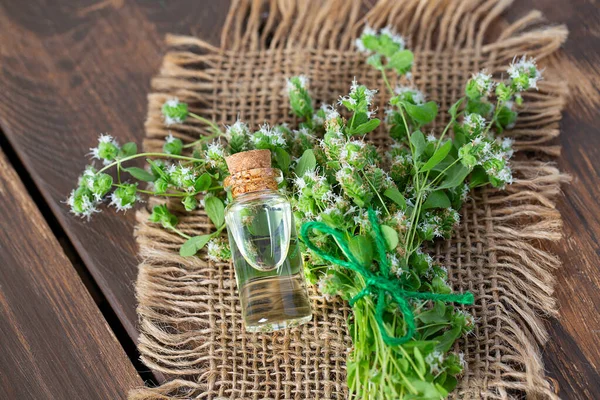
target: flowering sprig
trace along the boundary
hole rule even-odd
[[[386,27],[377,32],[372,28],[367,26],[360,37],[356,41],[356,48],[360,51],[370,55],[367,60],[368,64],[379,70],[384,71],[389,69],[394,71],[401,75],[408,73],[411,69],[414,58],[412,51],[405,49],[405,41],[403,37],[399,35],[390,27]]]
[[[189,213],[202,206],[217,229],[209,235],[191,236],[165,204],[154,206],[149,220],[185,238],[180,253],[186,257],[205,247],[210,260],[228,260],[232,253],[222,234],[225,205],[228,201],[222,181],[228,174],[225,159],[229,154],[255,149],[271,149],[273,165],[281,169],[285,177],[279,188],[289,195],[298,229],[304,222],[317,220],[345,233],[349,245],[345,251],[330,237],[316,232],[312,241],[316,246],[339,259],[349,256],[346,250],[367,269],[377,265],[367,209],[373,208],[387,246],[388,278],[397,279],[403,290],[414,292],[452,293],[446,269],[425,252],[427,242],[440,238],[449,238],[460,219],[460,209],[471,188],[489,184],[500,188],[512,182],[510,159],[513,153],[511,139],[496,139],[495,134],[513,126],[518,116],[513,106],[522,104],[521,92],[536,87],[541,75],[533,59],[515,59],[508,69],[508,80],[498,83],[485,71],[474,74],[465,87],[465,95],[448,110],[448,124],[436,134],[425,128],[438,116],[438,105],[413,86],[391,87],[387,74],[409,75],[414,55],[405,48],[404,39],[387,27],[377,32],[367,27],[356,43],[359,50],[369,54],[367,62],[381,72],[389,100],[385,121],[392,143],[384,157],[364,137],[380,126],[374,99],[378,92],[353,81],[348,94],[339,98],[337,104],[315,107],[309,92],[309,80],[305,77],[291,77],[286,85],[292,113],[302,121],[295,129],[286,125],[262,125],[254,131],[240,120],[223,131],[213,122],[190,112],[188,105],[171,98],[162,107],[165,124],[169,127],[198,121],[208,128],[209,134],[189,143],[171,134],[166,138],[162,153],[139,153],[132,142],[121,146],[110,136],[102,135],[91,155],[102,162],[103,168],[88,165],[68,199],[73,214],[88,218],[96,212],[104,201],[122,211],[130,210],[144,195],[161,196],[177,201]],[[385,345],[374,317],[377,311],[373,299],[367,295],[355,303],[349,325],[353,346],[349,351],[347,366],[349,391],[361,398],[443,398],[454,388],[464,365],[463,355],[451,352],[455,339],[473,329],[474,318],[452,305],[414,299],[409,303],[416,322],[416,333],[409,343],[394,347]],[[327,262],[301,244],[305,260],[305,275],[327,299],[336,296],[349,300],[365,287],[362,277]],[[398,310],[391,307],[383,311],[388,336],[402,337],[408,329]],[[138,158],[147,160],[146,169],[122,165]],[[116,179],[107,172],[115,170]]]

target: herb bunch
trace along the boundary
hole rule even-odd
[[[508,69],[508,79],[497,84],[485,70],[474,75],[465,86],[465,95],[448,109],[448,124],[437,134],[423,132],[437,117],[438,105],[413,86],[391,86],[388,74],[409,78],[414,56],[401,37],[387,27],[378,32],[367,27],[356,43],[359,50],[366,54],[368,64],[380,71],[389,99],[384,122],[393,144],[384,155],[364,138],[381,124],[373,107],[376,91],[352,81],[348,95],[340,97],[337,105],[323,105],[315,110],[305,76],[293,77],[286,82],[291,111],[301,121],[295,129],[285,124],[273,126],[264,125],[254,132],[240,120],[223,130],[215,124],[189,111],[187,104],[174,99],[167,101],[162,108],[166,126],[184,124],[189,117],[205,124],[211,134],[185,145],[180,139],[169,135],[161,153],[138,153],[135,144],[120,145],[114,138],[103,134],[90,155],[102,162],[103,167],[87,166],[68,202],[73,213],[88,218],[106,201],[120,211],[130,210],[143,194],[178,199],[187,212],[202,206],[217,229],[210,235],[192,236],[178,228],[178,219],[165,204],[153,208],[149,220],[186,238],[180,252],[184,256],[191,256],[206,245],[209,258],[217,260],[231,259],[229,246],[221,234],[224,227],[224,208],[229,200],[222,181],[228,174],[225,159],[228,155],[252,149],[270,149],[275,164],[284,174],[280,189],[289,195],[298,228],[307,221],[321,221],[346,234],[353,257],[374,270],[377,263],[367,210],[374,209],[387,246],[390,278],[397,279],[406,290],[447,294],[452,290],[447,281],[447,271],[425,251],[424,244],[439,238],[449,238],[460,219],[459,211],[471,188],[490,184],[500,188],[513,181],[509,160],[512,156],[511,139],[498,140],[495,135],[514,125],[518,114],[514,107],[522,104],[521,92],[535,87],[541,76],[534,60],[524,57],[513,62]],[[353,315],[348,322],[353,345],[349,352],[347,366],[349,391],[359,398],[437,399],[446,397],[454,388],[464,365],[463,355],[451,351],[455,340],[472,329],[474,322],[470,315],[450,304],[419,300],[410,300],[416,322],[416,333],[410,341],[396,347],[385,344],[376,322],[374,298],[367,296],[353,304]],[[305,276],[326,298],[338,296],[348,301],[364,288],[365,282],[361,276],[327,262],[304,246]],[[388,335],[404,336],[406,324],[397,308],[391,305],[384,312]],[[332,237],[315,232],[313,242],[339,259],[347,256]],[[124,167],[124,163],[139,158],[147,160],[146,168]],[[106,172],[114,168],[117,180]],[[138,182],[146,183],[146,189],[139,188]]]

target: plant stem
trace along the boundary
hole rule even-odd
[[[170,229],[181,236],[187,239],[189,239],[192,237],[182,232],[176,228],[175,227],[171,227]]]
[[[372,183],[366,175],[364,171],[365,170],[361,171],[364,177],[367,181],[377,196],[381,203],[388,216],[390,216],[391,215],[384,202],[378,191],[376,189]]]
[[[223,134],[219,132],[220,133],[215,133],[211,135],[205,136],[195,141],[190,143],[183,146],[183,148],[188,148],[196,146],[196,145],[209,140],[223,136]]]
[[[221,134],[222,133],[220,129],[217,124],[209,120],[194,113],[190,112],[189,111],[188,115],[210,126],[211,130],[216,134],[217,133]]]
[[[381,71],[382,77],[385,84],[391,95],[394,95],[394,91],[389,82],[386,74],[384,69],[379,70]]]
[[[442,177],[444,173],[462,159],[459,157],[447,167],[430,183],[428,185],[426,188],[426,190],[430,190],[434,184],[435,183],[437,183],[437,180],[441,177]]]
[[[155,157],[170,158],[182,160],[192,161],[196,163],[205,163],[205,160],[189,157],[183,156],[164,153],[149,152],[145,153],[141,153],[126,157],[125,157],[105,166],[97,172],[99,173],[103,172],[112,167],[116,165],[120,165],[120,163],[141,157]]]
[[[503,107],[504,104],[499,99],[496,104],[496,105],[493,116],[483,133],[483,137],[484,136],[488,133],[491,128],[493,124],[496,120],[499,114],[499,110]]]

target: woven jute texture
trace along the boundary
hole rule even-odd
[[[527,54],[542,60],[558,49],[567,37],[566,27],[540,27],[541,15],[533,11],[510,25],[498,18],[511,2],[503,0],[386,0],[367,7],[359,1],[241,0],[233,3],[224,26],[220,48],[193,37],[167,37],[170,47],[158,76],[152,82],[144,146],[147,151],[159,151],[169,131],[187,143],[209,132],[194,120],[166,129],[159,112],[164,100],[175,96],[191,105],[191,110],[223,126],[242,119],[254,127],[265,122],[293,124],[284,92],[287,76],[307,74],[314,99],[331,104],[348,90],[352,79],[385,92],[383,81],[354,48],[354,42],[366,23],[376,28],[390,25],[407,38],[415,54],[414,83],[445,110],[462,94],[463,85],[472,73],[484,68],[499,75],[515,55]],[[560,151],[554,143],[566,88],[560,83],[545,79],[537,92],[527,93],[517,126],[508,133],[516,139],[515,182],[503,191],[489,189],[473,192],[461,212],[462,221],[451,240],[440,242],[430,250],[449,271],[449,279],[457,292],[473,291],[477,303],[467,309],[476,318],[475,332],[457,342],[455,350],[464,352],[467,366],[453,397],[462,399],[557,398],[544,374],[539,346],[549,338],[539,315],[554,314],[553,271],[561,263],[541,247],[544,240],[559,240],[561,221],[554,205],[563,176],[547,159]],[[131,399],[342,399],[348,396],[345,381],[345,358],[351,342],[345,326],[351,310],[342,301],[324,301],[312,290],[313,321],[299,328],[272,334],[248,334],[243,329],[232,265],[207,261],[204,252],[193,258],[182,258],[177,253],[183,239],[147,222],[148,210],[138,212],[137,238],[142,259],[137,284],[141,336],[138,345],[145,364],[171,379],[159,388],[141,388],[129,394]],[[179,212],[181,230],[191,235],[208,234],[213,228],[202,209],[187,214],[174,202],[171,207]],[[389,143],[382,128],[368,138],[383,149]],[[384,109],[385,97],[380,95],[379,111]],[[158,203],[158,199],[150,199],[148,207]]]

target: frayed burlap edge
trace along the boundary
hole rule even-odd
[[[376,28],[391,25],[406,37],[416,56],[415,83],[446,109],[458,96],[469,71],[485,68],[496,74],[518,53],[542,59],[557,50],[567,37],[566,27],[540,27],[541,15],[535,10],[505,28],[492,42],[486,37],[491,24],[510,5],[511,1],[428,1],[406,0],[402,1],[380,1],[364,15],[361,2],[337,1],[238,1],[233,4],[224,26],[220,49],[194,37],[167,37],[172,50],[166,56],[159,76],[153,79],[144,146],[149,151],[160,149],[168,132],[160,119],[160,107],[166,98],[176,96],[194,105],[192,110],[220,124],[231,124],[239,112],[241,118],[254,125],[264,122],[294,121],[284,112],[286,105],[270,101],[268,95],[253,87],[254,98],[239,99],[238,82],[253,82],[280,96],[281,83],[264,81],[251,61],[260,58],[265,71],[276,70],[275,78],[324,70],[332,76],[311,76],[316,98],[332,101],[344,91],[349,82],[330,83],[341,77],[335,74],[361,58],[352,49],[365,21]],[[554,202],[565,178],[552,163],[541,161],[545,155],[557,156],[561,149],[554,144],[566,92],[562,83],[546,81],[540,85],[540,91],[526,95],[527,109],[510,135],[516,139],[515,149],[530,156],[517,158],[513,164],[517,180],[504,191],[488,189],[474,193],[462,212],[464,223],[457,229],[456,237],[435,247],[435,255],[449,267],[450,280],[458,290],[473,290],[477,303],[471,311],[478,319],[480,329],[457,345],[456,351],[466,351],[467,370],[454,395],[459,398],[557,398],[546,379],[539,348],[549,338],[540,315],[556,315],[553,272],[561,262],[542,248],[542,241],[560,239],[561,219]],[[137,237],[143,259],[137,283],[141,334],[139,347],[145,364],[176,379],[156,389],[143,388],[131,393],[130,399],[241,398],[341,398],[345,395],[343,351],[350,343],[343,324],[348,315],[348,307],[335,301],[325,302],[313,293],[313,305],[317,314],[311,326],[271,336],[244,334],[238,322],[227,323],[239,313],[231,266],[204,261],[204,253],[194,259],[183,259],[176,254],[182,239],[147,223],[147,211],[138,212]],[[213,229],[202,210],[182,216],[182,229],[189,234],[203,234]],[[192,122],[172,128],[172,134],[189,142],[208,131]],[[353,69],[361,83],[383,85],[365,66]],[[385,147],[386,135],[380,130],[370,139]],[[246,371],[248,358],[260,372]],[[315,66],[305,60],[306,56],[323,62]],[[302,354],[311,351],[309,363],[301,360]],[[349,59],[331,66],[333,57]],[[252,348],[254,353],[246,358],[245,348]],[[323,376],[311,376],[323,368]],[[303,63],[317,71],[302,69]],[[223,71],[236,74],[224,78]],[[283,352],[282,360],[272,353]]]

